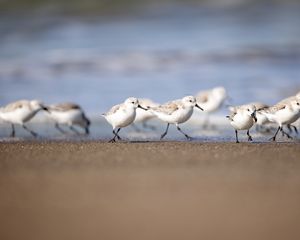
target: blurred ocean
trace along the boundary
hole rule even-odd
[[[101,113],[130,96],[150,98],[157,102],[164,102],[190,94],[195,94],[200,90],[222,85],[227,89],[234,105],[255,101],[260,101],[270,104],[276,103],[282,98],[293,94],[300,90],[300,5],[251,6],[244,8],[228,8],[180,7],[161,8],[129,16],[109,17],[64,17],[60,15],[46,15],[38,14],[30,17],[0,16],[0,106],[19,99],[40,99],[48,104],[66,101],[78,102],[86,111],[88,116],[97,117]],[[223,117],[226,112],[225,108],[218,116]]]

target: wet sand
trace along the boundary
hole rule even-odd
[[[41,239],[45,240],[56,239],[101,239],[105,240],[116,239],[134,240],[165,239],[224,239],[254,240],[265,239],[300,239],[300,143],[242,143],[154,142],[110,144],[96,141],[78,142],[27,142],[0,143],[0,239]]]

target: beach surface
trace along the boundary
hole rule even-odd
[[[125,142],[113,144],[94,141],[79,142],[55,141],[50,142],[26,141],[0,143],[0,239],[41,239],[45,240],[56,239],[128,239],[133,240],[164,239],[257,239],[300,239],[300,150],[299,143],[212,143],[190,142]]]

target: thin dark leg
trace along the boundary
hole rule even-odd
[[[89,127],[87,127],[89,126],[85,127],[85,134],[88,135],[89,135],[90,131],[89,132]]]
[[[116,140],[115,141],[116,136],[120,141],[121,139],[119,135],[118,136],[118,132],[119,132],[121,128],[119,128],[116,133],[114,130],[112,131],[114,135],[114,137],[110,140],[108,141],[111,142],[115,142]]]
[[[247,131],[248,141],[253,141],[253,140],[249,132],[249,130]]]
[[[113,138],[108,141],[110,142],[115,142],[116,134],[116,133],[113,129],[112,133],[113,131],[114,137]]]
[[[275,141],[276,139],[277,133],[278,135],[279,130],[281,130],[281,127],[279,126],[274,136],[268,140],[270,140]]]
[[[119,128],[116,133],[116,135],[118,139],[118,140],[122,140],[122,139],[118,134],[121,129],[122,128]]]
[[[295,133],[298,134],[298,130],[296,126],[292,125],[289,125],[294,128]]]
[[[283,136],[287,136],[289,139],[293,139],[288,133],[284,131],[282,127],[281,126],[281,131]]]
[[[71,128],[69,129],[78,135],[80,135],[80,134],[72,125],[68,127]]]
[[[176,126],[178,130],[179,131],[189,140],[193,139],[192,138],[182,131],[178,125]]]
[[[168,122],[167,127],[165,131],[161,136],[160,140],[161,140],[165,137],[168,132],[169,127],[169,123]]]
[[[238,132],[239,131],[235,130],[236,139],[236,143],[239,143],[238,136]]]
[[[11,137],[15,137],[15,129],[14,124],[11,124],[12,130],[10,136]]]
[[[22,125],[22,126],[24,129],[32,134],[32,136],[36,137],[39,135],[33,131],[29,129],[23,124]]]
[[[60,132],[64,134],[66,133],[62,128],[61,129],[58,123],[55,123],[55,128]]]
[[[292,131],[291,125],[289,124],[288,123],[287,127],[289,131],[290,134]]]

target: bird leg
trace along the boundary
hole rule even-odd
[[[249,130],[247,131],[248,141],[253,141],[253,140],[249,132]]]
[[[29,129],[23,124],[22,123],[22,127],[27,131],[30,132],[32,136],[36,137],[39,135],[33,131]]]
[[[178,125],[176,125],[176,126],[179,132],[180,131],[188,140],[192,140],[192,138],[188,135],[182,131]]]
[[[292,129],[290,124],[287,124],[287,127],[289,131],[289,133],[292,133]]]
[[[80,131],[79,133],[78,130],[76,130],[71,124],[69,127],[71,131],[73,131],[75,134],[80,135]]]
[[[121,129],[122,128],[119,128],[116,133],[116,135],[118,139],[118,140],[122,140],[122,139],[118,134]]]
[[[238,132],[239,131],[235,130],[236,139],[236,143],[239,143],[238,136]]]
[[[112,142],[117,142],[115,141],[116,135],[114,135],[114,137],[108,141],[109,143]],[[114,131],[113,130],[113,132],[114,132]]]
[[[298,130],[296,126],[290,124],[289,126],[293,128],[296,134],[298,134]]]
[[[89,126],[85,127],[85,134],[88,135],[89,135],[90,131],[89,133],[89,127],[87,127]]]
[[[281,131],[283,136],[287,136],[287,138],[292,139],[294,138],[292,137],[288,134],[288,133],[283,130],[283,128],[281,128]]]
[[[11,137],[15,137],[15,129],[14,124],[11,124],[12,130],[10,136]]]
[[[60,132],[64,134],[66,133],[59,125],[58,123],[55,123],[55,128]]]
[[[161,140],[165,137],[168,132],[169,126],[170,125],[168,122],[167,127],[165,131],[161,136],[160,140]]]
[[[281,131],[282,127],[280,126],[279,126],[274,136],[268,140],[275,141],[276,139],[276,137],[280,129]]]
[[[109,142],[116,142],[115,138],[116,138],[117,136],[118,140],[123,140],[121,138],[118,134],[118,132],[119,132],[121,128],[119,128],[115,133],[115,130],[111,131],[113,132],[114,136]]]

